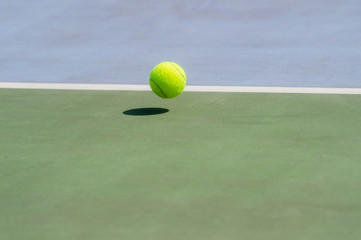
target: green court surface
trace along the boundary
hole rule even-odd
[[[361,235],[361,167],[361,95],[266,94],[254,93],[184,93],[174,100],[162,100],[150,92],[37,90],[11,90],[1,89],[0,94],[0,239],[70,240],[75,239],[174,240],[299,239],[360,239]]]

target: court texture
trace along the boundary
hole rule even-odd
[[[52,0],[0,0],[0,240],[75,240],[79,239],[96,240],[234,240],[238,239],[297,240],[361,239],[361,3],[357,0],[234,0],[214,1],[186,0],[182,1]],[[187,75],[187,87],[180,96],[169,100],[161,99],[151,92],[148,82],[152,67],[163,61],[173,61],[182,66]]]

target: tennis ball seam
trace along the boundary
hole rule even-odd
[[[166,99],[167,98],[168,98],[166,95],[157,83],[150,78],[150,81],[152,81],[160,91]]]
[[[171,63],[170,61],[171,66],[178,72],[181,77],[182,77],[183,81],[186,81],[184,76],[183,75],[177,68],[172,61]]]

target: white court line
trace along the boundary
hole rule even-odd
[[[141,85],[119,84],[83,84],[61,83],[35,83],[13,82],[0,82],[0,88],[21,89],[38,89],[61,90],[118,90],[141,91],[151,91],[150,86],[146,85]]]
[[[255,93],[297,93],[320,94],[361,94],[361,88],[322,88],[300,87],[262,87],[230,86],[190,86],[186,87],[185,91],[189,91],[196,92],[198,91],[203,92],[234,92]]]
[[[299,87],[256,87],[234,86],[196,86],[192,85],[190,86],[186,86],[185,91],[190,92],[223,92],[258,93],[300,93],[323,94],[361,94],[361,88],[321,88]],[[129,91],[149,91],[151,90],[149,85],[116,84],[82,84],[60,83],[33,83],[11,82],[0,82],[0,88],[13,89],[40,89],[63,90],[112,90],[116,91],[120,90]]]

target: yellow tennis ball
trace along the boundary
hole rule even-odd
[[[152,90],[156,95],[162,98],[173,98],[181,94],[185,87],[186,83],[186,75],[184,71],[180,66],[173,62],[162,62],[154,67],[151,73],[149,82]]]

